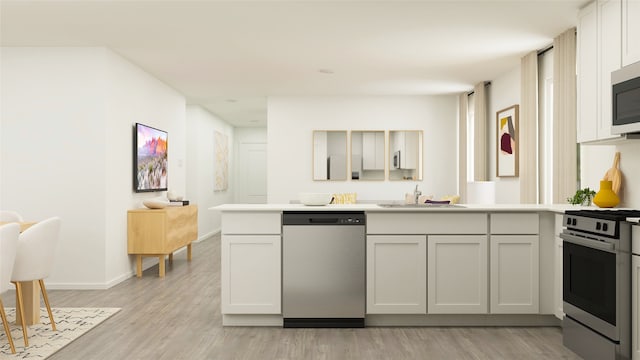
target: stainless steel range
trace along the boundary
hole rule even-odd
[[[640,217],[640,211],[632,210],[579,210],[564,212],[564,228],[560,236],[563,240],[563,303],[566,316],[563,322],[563,344],[585,359],[603,360],[610,359],[614,360],[631,359],[631,228],[631,224],[624,220],[628,217]]]

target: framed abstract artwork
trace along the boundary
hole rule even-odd
[[[496,112],[497,126],[497,138],[496,142],[497,146],[496,153],[496,177],[518,177],[519,153],[519,143],[518,138],[519,128],[518,123],[519,109],[519,105],[514,105]]]

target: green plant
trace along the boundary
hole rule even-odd
[[[573,197],[566,198],[570,204],[578,205],[582,205],[589,206],[591,203],[593,197],[595,196],[596,192],[587,187],[587,188],[577,190]]]

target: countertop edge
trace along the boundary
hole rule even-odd
[[[393,208],[383,207],[376,204],[349,204],[339,205],[333,204],[322,206],[307,206],[300,204],[224,204],[212,207],[208,210],[226,212],[269,212],[292,211],[359,211],[388,213],[425,212],[551,212],[561,214],[568,210],[597,209],[594,207],[587,207],[564,204],[548,205],[518,204],[500,204],[490,205],[468,204],[460,204],[465,207],[460,207],[406,208],[397,207]]]

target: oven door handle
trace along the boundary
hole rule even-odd
[[[615,244],[600,241],[583,238],[568,234],[562,233],[561,232],[560,236],[564,241],[575,244],[595,249],[615,253]]]

